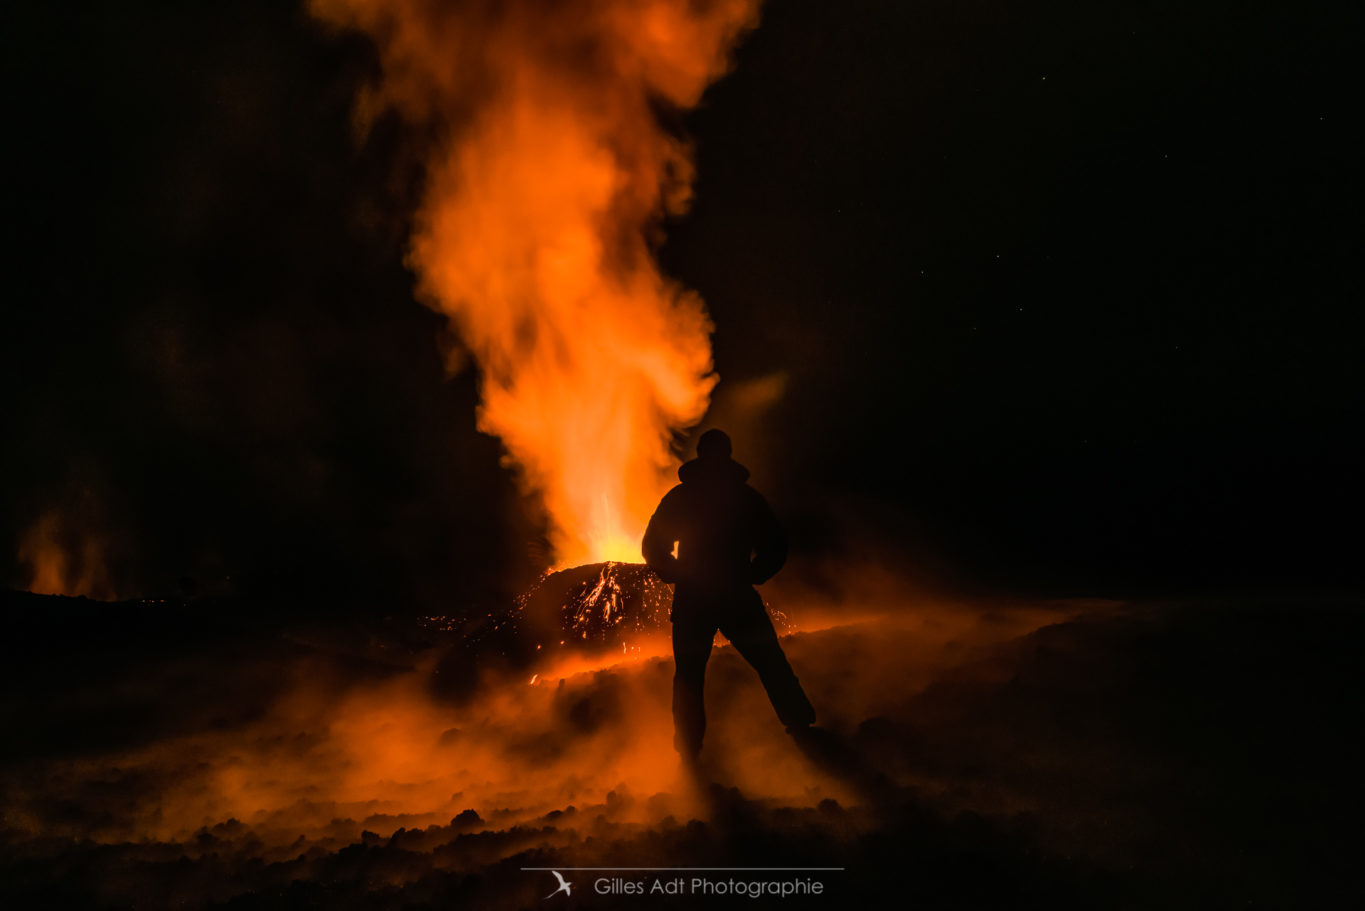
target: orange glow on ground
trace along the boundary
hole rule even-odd
[[[104,843],[150,840],[189,844],[203,833],[249,831],[260,857],[287,859],[315,849],[332,851],[359,840],[421,833],[498,832],[483,862],[551,843],[569,850],[597,826],[674,826],[712,814],[714,793],[681,766],[672,747],[671,666],[665,634],[641,638],[632,653],[549,656],[523,672],[486,674],[468,696],[451,700],[433,688],[439,654],[409,669],[393,668],[380,675],[317,653],[274,668],[280,692],[261,716],[232,726],[171,735],[126,751],[46,764],[32,780],[15,778],[5,813],[13,828],[33,835],[76,836]],[[840,617],[836,609],[782,641],[829,730],[848,732],[867,719],[896,716],[944,670],[972,660],[983,650],[1068,615],[1072,609],[1045,605],[982,611],[925,603],[907,615]],[[720,639],[708,673],[707,775],[740,789],[748,798],[777,806],[813,808],[830,799],[842,806],[867,806],[868,795],[803,754],[785,733],[752,669]],[[115,813],[71,825],[46,811],[45,794],[107,788],[125,778],[139,789]],[[931,776],[917,783],[937,788]]]

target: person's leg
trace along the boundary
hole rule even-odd
[[[672,625],[672,636],[675,665],[672,706],[675,726],[674,748],[686,759],[695,759],[700,751],[706,723],[704,705],[704,676],[714,637],[715,627],[710,620],[675,610]]]
[[[789,728],[803,728],[815,723],[815,711],[783,652],[770,619],[760,599],[755,592],[753,601],[745,603],[721,629],[742,657],[756,669],[780,720]]]

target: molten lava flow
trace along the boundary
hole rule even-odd
[[[501,438],[526,487],[540,497],[548,514],[550,542],[559,568],[603,560],[638,559],[640,532],[677,466],[669,448],[672,432],[701,421],[714,383],[707,317],[700,298],[662,275],[652,253],[659,217],[685,210],[693,174],[687,143],[661,126],[658,112],[689,109],[728,65],[729,49],[757,17],[758,0],[621,0],[440,4],[421,0],[312,0],[314,13],[330,23],[366,31],[377,41],[385,76],[376,93],[361,98],[360,116],[389,105],[413,122],[436,127],[442,136],[428,165],[428,183],[409,257],[427,303],[449,317],[480,368],[483,397],[477,426]]]

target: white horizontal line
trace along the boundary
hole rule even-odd
[[[792,871],[845,871],[845,867],[684,867],[575,867],[559,866],[557,867],[521,867],[521,871],[614,871],[618,872],[631,871]]]

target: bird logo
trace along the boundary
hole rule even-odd
[[[551,871],[559,883],[559,887],[549,895],[546,896],[546,899],[553,897],[561,892],[565,893],[566,896],[571,895],[571,883],[565,880],[563,876],[557,871]]]

